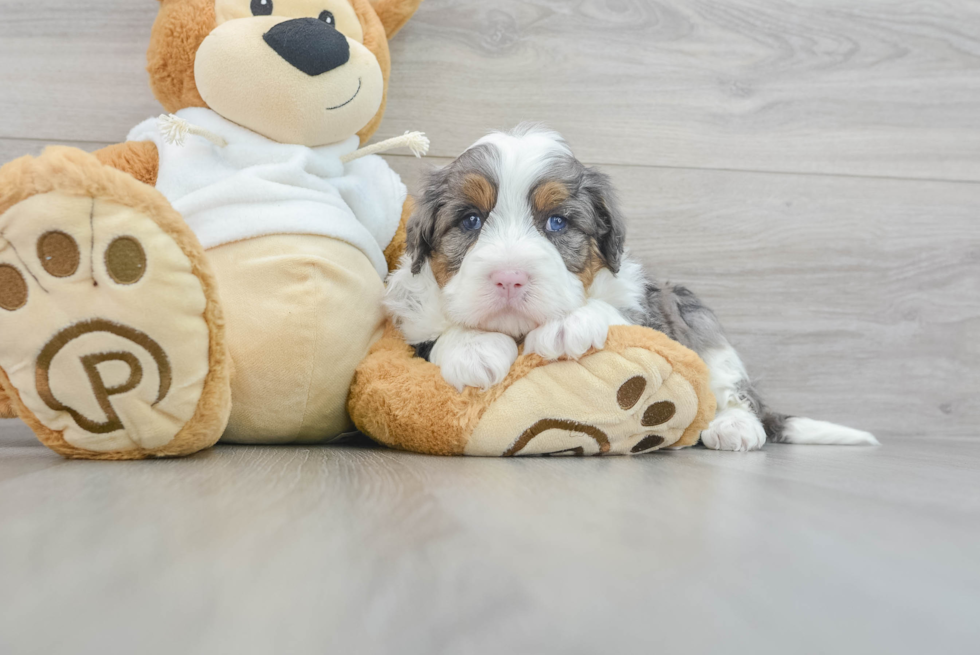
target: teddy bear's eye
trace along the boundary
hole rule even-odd
[[[319,16],[318,19],[332,26],[336,26],[335,18],[331,11],[322,11]]]
[[[273,0],[251,0],[251,11],[254,16],[264,16],[271,15],[273,11]]]

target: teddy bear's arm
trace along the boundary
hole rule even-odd
[[[155,186],[159,170],[159,155],[157,147],[152,141],[130,141],[104,148],[93,153],[102,163],[127,173],[146,184]]]
[[[414,199],[410,196],[405,199],[401,220],[398,228],[391,242],[385,250],[384,255],[388,266],[389,272],[394,271],[398,266],[400,259],[404,252],[406,247],[406,231],[407,223],[414,209]]]

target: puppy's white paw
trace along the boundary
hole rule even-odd
[[[537,354],[548,360],[556,360],[563,356],[577,360],[592,348],[602,349],[605,345],[608,334],[609,324],[608,320],[587,308],[574,312],[563,319],[548,322],[532,331],[525,337],[525,352]]]
[[[477,331],[457,328],[449,331],[440,337],[433,348],[430,357],[431,362],[440,366],[443,377],[460,392],[468,386],[485,390],[503,381],[518,355],[518,348],[513,338],[501,333]]]
[[[706,447],[717,450],[734,451],[748,451],[761,449],[766,442],[766,435],[762,424],[756,415],[746,410],[738,408],[729,408],[721,411],[701,434],[701,441]]]

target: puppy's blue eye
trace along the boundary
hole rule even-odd
[[[564,217],[558,215],[549,217],[546,227],[547,231],[552,232],[562,232],[567,226],[567,219]]]
[[[481,229],[482,225],[482,220],[480,216],[476,214],[469,214],[460,222],[460,228],[464,231],[475,231]]]

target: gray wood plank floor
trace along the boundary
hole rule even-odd
[[[976,490],[980,440],[893,438],[879,450],[775,445],[756,453],[733,455],[699,449],[631,459],[585,460],[504,460],[431,458],[363,448],[220,447],[186,460],[127,464],[66,462],[38,445],[26,430],[16,429],[0,452],[0,647],[3,653],[390,653],[429,655],[437,653],[975,653],[980,640],[980,498]]]
[[[980,494],[980,83],[980,4],[972,0],[683,1],[429,0],[394,42],[390,104],[379,138],[421,128],[433,139],[433,158],[388,157],[412,189],[424,167],[441,164],[486,131],[536,119],[562,131],[581,158],[611,174],[630,219],[630,247],[661,277],[689,285],[714,306],[774,407],[873,430],[885,445],[876,449],[776,447],[744,456],[696,450],[626,461],[445,461],[369,448],[219,448],[187,460],[116,465],[64,461],[38,445],[20,421],[0,421],[0,652],[474,652],[976,652],[980,639]],[[133,125],[161,110],[147,87],[143,55],[157,3],[126,0],[0,0],[0,163],[59,142],[90,150],[121,140]]]

